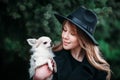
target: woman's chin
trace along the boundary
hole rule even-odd
[[[70,47],[62,45],[64,46],[62,47],[66,50],[70,50]]]

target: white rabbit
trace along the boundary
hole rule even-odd
[[[52,51],[52,43],[51,45],[52,42],[50,38],[45,36],[43,36],[37,39],[32,38],[28,39],[27,40],[28,44],[33,47],[29,50],[31,50],[33,54],[31,55],[30,62],[30,66],[29,70],[30,78],[34,76],[33,75],[35,74],[35,68],[39,66],[43,65],[47,63],[50,70],[53,71],[53,67],[51,61],[52,61],[54,56],[55,56]],[[46,80],[51,80],[51,78],[50,78]]]

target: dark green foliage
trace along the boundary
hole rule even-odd
[[[27,44],[26,39],[29,38],[39,38],[39,37],[44,35],[48,36],[52,38],[53,42],[58,43],[61,38],[61,25],[56,19],[54,16],[54,13],[59,13],[66,16],[67,14],[80,6],[84,6],[92,10],[96,13],[97,13],[98,19],[97,27],[96,29],[95,36],[98,42],[99,42],[100,48],[107,61],[110,63],[113,74],[112,79],[115,80],[119,80],[120,78],[120,72],[119,68],[120,66],[118,62],[120,61],[119,57],[120,55],[120,49],[119,51],[120,45],[120,6],[120,2],[116,0],[1,0],[0,3],[0,35],[1,39],[0,40],[1,44],[0,48],[1,52],[2,70],[3,75],[7,75],[4,80],[10,79],[15,80],[27,80],[28,78],[28,74],[27,70],[29,66],[29,58],[31,53],[29,52],[30,46]],[[20,75],[13,73],[14,77],[9,75],[12,74],[12,69],[15,73],[14,69],[15,67],[19,74]],[[19,73],[19,69],[23,70],[19,67],[23,67],[24,65],[24,71]],[[10,71],[10,73],[6,72]],[[18,77],[22,77],[22,79],[20,78]],[[24,73],[26,74],[21,74]]]

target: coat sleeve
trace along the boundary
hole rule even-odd
[[[77,67],[70,75],[68,80],[93,80],[93,71],[92,73],[93,68],[92,70],[90,69],[89,69],[88,65],[85,69],[85,67],[81,65]]]
[[[87,66],[86,67],[84,66],[79,66],[77,70],[76,68],[75,72],[72,72],[72,75],[71,73],[68,80],[106,80],[107,73],[103,71],[98,70],[96,69],[97,70],[91,69]],[[77,75],[77,76],[76,77],[76,75]],[[74,76],[75,76],[75,77],[74,78]]]
[[[98,71],[95,76],[94,79],[95,80],[106,80],[107,73],[103,71]]]
[[[53,77],[52,80],[58,80],[58,74],[57,73],[53,73]]]
[[[86,61],[88,60],[86,59],[85,58],[82,64],[83,65],[78,66],[78,68],[76,68],[75,72],[72,72],[72,74],[69,79],[70,80],[106,80],[107,73],[104,71],[99,70],[97,69],[88,63],[90,62]],[[73,75],[78,75],[80,76],[73,77]]]

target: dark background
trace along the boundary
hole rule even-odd
[[[56,19],[53,14],[57,12],[63,15],[67,15],[70,12],[82,5],[92,10],[97,14],[98,18],[98,22],[95,34],[95,37],[99,43],[100,47],[101,50],[105,58],[109,63],[111,65],[112,75],[112,79],[110,80],[120,80],[120,63],[119,65],[120,59],[119,60],[120,53],[120,49],[119,51],[120,45],[120,1],[118,0],[0,0],[0,49],[1,53],[0,51],[1,76],[0,78],[4,80],[29,80],[29,75],[28,73],[30,53],[29,51],[30,47],[27,43],[26,40],[28,38],[38,38],[41,36],[45,35],[51,37],[54,43],[55,43],[59,42],[60,38],[61,28],[59,23]]]

